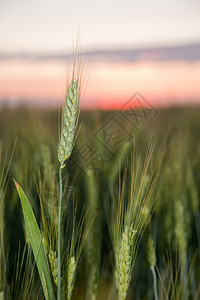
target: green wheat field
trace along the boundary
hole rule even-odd
[[[15,299],[44,299],[129,300],[200,299],[200,107],[177,107],[159,110],[152,108],[132,111],[81,111],[77,127],[72,154],[63,165],[61,171],[58,156],[61,126],[61,111],[30,108],[0,109],[0,300]],[[60,235],[60,279],[59,277],[58,246],[59,208],[60,186],[59,176],[62,170],[62,203],[60,210],[62,219]]]

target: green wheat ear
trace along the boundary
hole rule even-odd
[[[61,131],[60,141],[58,149],[58,159],[60,163],[62,168],[65,166],[65,162],[70,156],[72,152],[74,144],[74,140],[78,121],[79,113],[79,102],[80,94],[79,90],[78,81],[73,79],[67,91],[66,99],[65,104],[63,111],[63,117]]]

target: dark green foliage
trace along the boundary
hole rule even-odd
[[[156,271],[158,286],[159,299],[198,299],[200,288],[200,179],[200,108],[196,107],[163,109],[157,115],[141,122],[139,130],[117,112],[81,112],[80,118],[83,123],[71,158],[63,171],[64,186],[63,193],[63,233],[63,248],[67,250],[67,242],[72,236],[73,225],[77,228],[83,210],[87,210],[88,216],[94,215],[95,220],[88,238],[93,244],[90,249],[94,254],[94,259],[88,264],[89,255],[85,252],[90,244],[86,243],[77,273],[72,299],[83,299],[89,294],[86,290],[88,283],[89,266],[95,270],[95,286],[94,290],[97,295],[97,299],[116,299],[112,266],[113,260],[105,202],[115,201],[122,183],[119,178],[123,178],[125,167],[135,152],[143,163],[150,139],[156,142],[149,168],[151,173],[158,177],[154,194],[156,198],[154,206],[154,212],[151,218],[151,235],[155,243],[156,255]],[[55,252],[57,241],[56,231],[58,195],[58,167],[57,156],[58,134],[58,111],[39,111],[19,108],[13,110],[1,109],[0,114],[0,139],[2,143],[2,160],[11,153],[17,136],[17,143],[7,177],[8,183],[4,199],[0,199],[4,204],[4,211],[1,224],[1,247],[0,251],[1,261],[4,261],[3,273],[0,284],[0,300],[3,292],[5,299],[43,299],[42,288],[33,257],[29,249],[20,203],[13,183],[11,178],[15,178],[26,193],[32,207],[41,231],[50,248]],[[146,239],[142,239],[136,259],[128,299],[153,299],[153,282],[150,268],[148,264]],[[121,144],[116,145],[116,153],[111,146],[109,138],[104,141],[103,130],[111,116],[127,130],[121,130],[119,139]],[[130,185],[130,179],[127,175],[125,185],[127,189]],[[92,206],[91,202],[96,190],[97,196]],[[72,218],[74,208],[76,208],[76,221]],[[124,139],[124,134],[130,135],[128,140]],[[2,164],[0,164],[0,177],[2,173]],[[23,262],[19,273],[19,264]],[[100,249],[92,248],[100,245]],[[88,156],[84,154],[90,150]],[[67,264],[64,260],[63,266]]]

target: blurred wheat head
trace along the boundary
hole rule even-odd
[[[111,214],[111,235],[113,246],[115,268],[114,272],[115,276],[115,283],[118,294],[118,299],[122,300],[126,299],[134,265],[140,240],[145,228],[150,220],[154,196],[153,195],[155,180],[154,176],[149,167],[154,145],[150,144],[143,166],[140,158],[136,158],[134,157],[129,169],[126,170],[123,178],[122,179],[121,186],[119,191],[118,200],[114,209]]]

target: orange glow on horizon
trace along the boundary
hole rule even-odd
[[[196,101],[200,100],[200,87],[199,83],[200,75],[200,61],[191,63],[180,61],[174,62],[149,62],[127,63],[104,63],[96,62],[89,66],[89,79],[86,90],[81,104],[83,108],[92,108],[111,109],[118,108],[134,94],[138,91],[154,105],[167,105],[171,99],[180,105],[184,101]],[[44,99],[46,104],[50,100],[55,100],[55,106],[64,99],[66,87],[66,77],[67,71],[66,66],[63,62],[55,61],[36,62],[24,61],[2,61],[0,64],[0,99],[26,99],[27,102],[33,99]]]

